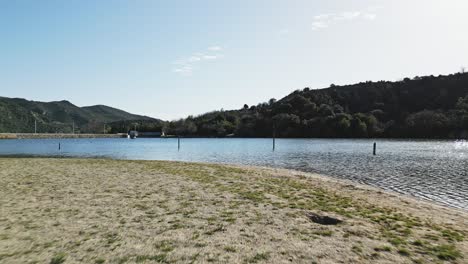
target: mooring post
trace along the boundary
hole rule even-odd
[[[273,147],[272,145],[273,151],[275,151],[275,143],[276,131],[276,127],[277,126],[273,125],[273,136],[272,141]]]
[[[61,150],[61,143],[59,141],[59,148],[57,149]]]
[[[180,150],[180,136],[178,136],[178,150]]]
[[[374,142],[373,147],[373,155],[376,155],[376,142]]]

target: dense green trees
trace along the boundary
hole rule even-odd
[[[225,136],[250,137],[271,137],[275,128],[277,137],[400,137],[423,138],[466,138],[468,134],[468,74],[460,73],[446,76],[433,76],[409,78],[396,82],[364,82],[352,85],[342,86],[334,85],[327,89],[313,90],[309,88],[298,90],[280,100],[271,99],[266,103],[261,103],[255,106],[244,105],[240,110],[211,112],[203,115],[167,123],[164,128],[166,133],[184,136],[220,137]]]
[[[315,90],[308,88],[297,90],[280,100],[272,99],[266,102],[250,106],[246,104],[239,110],[223,111],[215,111],[170,122],[130,114],[117,109],[101,106],[79,108],[66,101],[46,103],[34,102],[18,99],[0,98],[0,132],[32,132],[34,128],[34,120],[37,120],[41,132],[71,132],[73,121],[78,132],[103,132],[103,125],[107,123],[107,131],[111,133],[124,133],[136,126],[139,131],[163,131],[167,134],[191,137],[271,137],[276,129],[277,137],[343,137],[364,138],[368,137],[413,138],[468,138],[468,73],[458,73],[446,76],[433,76],[409,78],[395,82],[382,81],[376,82],[364,82],[352,85],[341,86],[333,85],[328,88]]]

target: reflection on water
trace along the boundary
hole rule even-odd
[[[0,141],[0,155],[40,155],[94,157],[107,157],[121,159],[171,160],[188,161],[215,162],[289,168],[328,175],[415,196],[463,209],[468,209],[468,141],[427,141],[405,140],[377,140],[377,156],[372,155],[373,140],[321,139],[276,139],[276,151],[272,152],[272,139],[181,139],[181,149],[177,150],[177,139],[162,139],[78,139],[6,140]],[[62,150],[57,150],[60,141]]]

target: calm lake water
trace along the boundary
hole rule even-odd
[[[145,139],[140,138],[135,140],[123,139],[82,139],[0,140],[0,155],[34,155],[84,157],[102,157],[122,159],[167,160],[211,162],[278,167],[318,173],[379,187],[383,189],[411,195],[462,209],[468,210],[468,141],[426,141],[404,140],[377,140],[377,156],[372,155],[373,140],[325,139],[276,139],[276,151],[272,152],[272,139],[181,139],[181,149],[177,149],[177,139],[171,138]],[[57,150],[60,141],[62,150]]]

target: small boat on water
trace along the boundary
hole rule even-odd
[[[138,131],[134,130],[130,130],[128,133],[127,138],[132,139],[136,139],[138,135]]]

